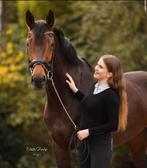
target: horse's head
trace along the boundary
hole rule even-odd
[[[46,84],[48,76],[52,70],[52,61],[55,38],[53,30],[54,20],[54,15],[52,11],[50,10],[46,18],[46,20],[42,20],[36,21],[35,22],[34,17],[30,11],[28,10],[26,13],[26,22],[28,26],[29,29],[27,41],[27,52],[29,63],[29,67],[31,70],[32,79],[32,83],[35,87],[36,88],[44,88]]]

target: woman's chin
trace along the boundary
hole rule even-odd
[[[93,76],[95,80],[99,80],[99,76],[94,74]]]

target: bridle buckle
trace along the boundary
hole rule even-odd
[[[52,71],[48,71],[47,76],[48,80],[51,80],[53,77],[53,72]]]

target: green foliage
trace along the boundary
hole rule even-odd
[[[55,24],[62,25],[59,23],[65,23],[64,21],[64,17],[68,15],[71,11],[69,6],[71,2],[61,1],[54,1],[56,2],[50,1],[26,1],[19,1],[17,2],[18,14],[18,19],[20,26],[24,29],[25,26],[25,32],[24,30],[25,34],[27,29],[26,30],[25,15],[26,11],[29,10],[33,13],[36,20],[45,19],[47,14],[48,14],[49,10],[50,10],[54,11],[56,19]]]
[[[27,60],[25,56],[24,45],[24,40],[20,41],[20,34],[18,34],[19,27],[15,24],[8,26],[7,30],[2,34],[2,40],[0,41],[2,48],[0,51],[1,58],[0,73],[0,93],[1,91],[0,100],[0,107],[1,105],[0,114],[0,144],[1,142],[0,151],[0,159],[2,160],[0,163],[0,167],[9,168],[16,167],[17,163],[19,167],[23,167],[25,160],[28,165],[32,163],[31,158],[32,156],[28,157],[29,154],[27,154],[25,149],[27,143],[29,146],[32,142],[32,146],[42,144],[46,145],[49,141],[46,142],[47,136],[45,140],[41,138],[39,139],[36,138],[34,142],[34,137],[40,134],[44,137],[46,136],[43,132],[47,132],[42,122],[43,110],[43,106],[45,99],[45,92],[35,92],[31,86],[30,88],[30,75],[28,69]],[[34,160],[34,167],[41,165],[45,163]],[[48,152],[42,156],[42,161],[45,155],[49,156]],[[47,161],[46,159],[44,162],[50,162],[50,156]],[[30,133],[30,128],[34,129]],[[36,125],[40,125],[39,129]],[[49,148],[49,145],[46,146]],[[36,123],[33,125],[31,124]]]
[[[95,64],[97,60],[101,55],[109,53],[117,56],[121,59],[124,66],[125,71],[130,70],[137,70],[142,69],[146,70],[146,61],[147,57],[146,52],[146,43],[145,43],[147,39],[145,35],[147,30],[146,17],[143,9],[143,5],[139,1],[129,2],[122,3],[122,1],[114,2],[113,1],[107,2],[102,2],[95,1],[97,2],[87,1],[83,3],[82,5],[80,1],[75,3],[71,6],[74,12],[76,8],[76,11],[73,17],[71,15],[69,25],[74,25],[74,26],[71,32],[72,37],[77,49],[78,49],[80,55],[87,58],[92,64]],[[71,19],[74,18],[74,20]]]

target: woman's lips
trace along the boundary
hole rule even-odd
[[[99,74],[99,72],[97,71],[95,71],[94,74]]]

